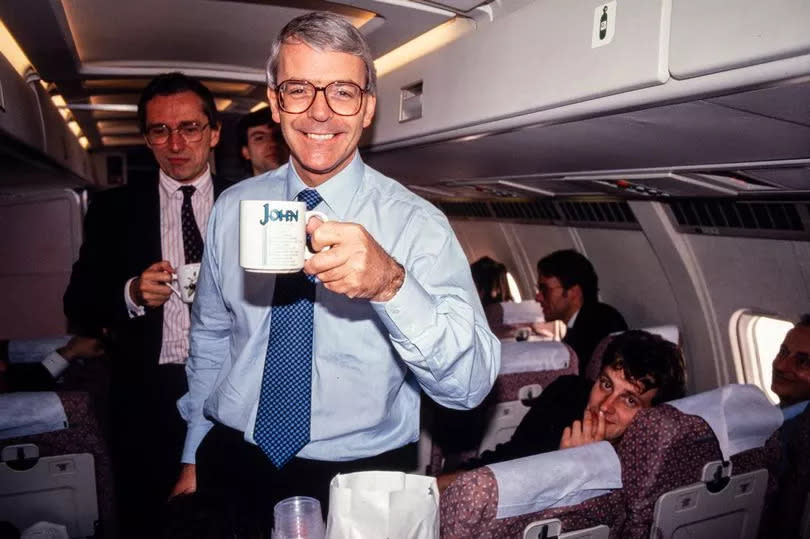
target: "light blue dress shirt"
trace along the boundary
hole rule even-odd
[[[323,200],[316,208],[334,221],[361,223],[380,245],[406,269],[405,281],[395,297],[386,302],[352,299],[317,284],[314,321],[310,441],[297,456],[334,462],[373,456],[419,439],[420,386],[436,402],[451,408],[473,408],[488,394],[500,368],[500,344],[488,327],[465,256],[443,213],[393,180],[366,166],[357,152],[349,166],[317,188]],[[177,404],[189,426],[182,461],[194,464],[196,450],[214,421],[244,432],[246,441],[253,443],[253,432],[272,313],[275,275],[245,272],[239,265],[239,200],[290,200],[306,187],[290,164],[239,183],[222,193],[210,215],[200,276],[193,308],[187,369],[189,391]]]

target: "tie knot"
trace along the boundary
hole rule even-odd
[[[196,186],[187,185],[189,186],[182,186],[178,189],[183,192],[184,200],[186,200],[190,199],[193,194],[196,190]]]
[[[305,189],[298,193],[297,200],[301,201],[306,203],[307,209],[309,211],[316,207],[322,200],[320,194],[314,189]]]

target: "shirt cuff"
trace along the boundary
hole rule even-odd
[[[436,311],[432,296],[406,271],[403,283],[393,298],[385,302],[370,302],[393,339],[398,340],[412,339],[416,337],[433,324],[435,317],[427,314]]]
[[[129,293],[130,285],[137,277],[133,277],[128,280],[125,284],[124,291],[124,298],[128,313],[130,318],[136,318],[145,315],[145,307],[135,304],[132,300]]]
[[[213,426],[212,422],[206,420],[205,422],[199,425],[189,426],[187,430],[183,451],[181,457],[181,464],[196,464],[196,453],[199,446]]]
[[[70,363],[56,351],[49,353],[41,363],[44,368],[49,372],[54,379],[57,379],[69,367]]]

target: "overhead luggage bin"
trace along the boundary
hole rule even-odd
[[[568,0],[550,0],[530,4],[380,78],[378,85],[378,105],[372,144],[377,145],[516,116],[610,95],[663,84],[669,79],[668,62],[669,27],[671,0],[640,0],[572,2]]]
[[[810,34],[807,30],[807,23],[810,19],[810,3],[805,0],[739,0],[731,3],[726,0],[679,0],[672,5],[670,56],[670,72],[674,78],[685,79],[810,53]]]

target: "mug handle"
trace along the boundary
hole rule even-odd
[[[325,222],[329,220],[328,216],[320,211],[312,210],[306,212],[305,217],[307,224],[311,217],[318,217],[321,221]],[[310,245],[308,240],[305,246],[305,251],[304,256],[305,260],[309,259],[317,253],[310,250]],[[324,251],[328,250],[330,246],[326,246],[321,250]]]
[[[182,296],[179,290],[169,282],[165,283],[172,291],[175,294],[182,299]],[[172,273],[172,281],[177,281],[178,277],[176,273]]]

